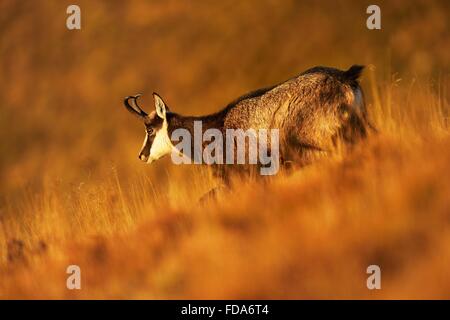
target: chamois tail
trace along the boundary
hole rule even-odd
[[[344,77],[349,81],[355,81],[360,77],[362,72],[364,68],[364,66],[360,65],[352,65],[348,70],[344,72]]]

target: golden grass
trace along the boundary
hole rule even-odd
[[[69,34],[56,23],[37,17],[32,31],[24,22],[34,4],[15,5],[14,1],[5,1],[1,11],[14,10],[19,22],[0,20],[6,25],[1,64],[9,77],[0,79],[0,92],[4,98],[1,111],[0,206],[0,298],[444,298],[448,298],[450,291],[447,275],[450,265],[450,128],[449,83],[446,50],[426,42],[429,36],[447,46],[446,20],[440,16],[448,4],[436,0],[432,5],[408,11],[403,21],[394,19],[406,1],[384,7],[387,33],[368,33],[364,28],[364,5],[343,6],[341,2],[322,3],[307,16],[301,16],[302,5],[288,1],[282,6],[270,1],[256,8],[250,4],[201,6],[192,7],[178,3],[144,5],[143,1],[122,5],[112,1],[108,11],[102,1],[97,9],[88,2],[80,2],[87,14],[84,34]],[[205,166],[174,166],[168,158],[150,166],[141,165],[136,157],[144,131],[120,105],[120,97],[140,89],[157,87],[169,93],[169,105],[181,113],[209,113],[243,91],[274,83],[315,64],[348,65],[359,58],[370,64],[361,80],[367,97],[370,116],[380,132],[355,148],[294,172],[284,172],[267,181],[237,180],[233,191],[219,195],[218,201],[199,204],[198,199],[216,183]],[[369,291],[366,286],[366,267],[372,263],[382,267],[382,290]],[[81,266],[82,290],[66,289],[66,267],[72,263]],[[63,5],[45,1],[35,12],[66,12]],[[285,35],[285,41],[266,34],[262,20],[274,30]],[[381,46],[390,47],[392,60],[376,57]],[[116,41],[135,41],[136,52],[117,46]],[[30,51],[14,51],[26,38],[34,45]],[[44,35],[48,33],[67,47],[56,49]],[[189,28],[175,23],[177,17],[185,22],[187,11],[193,17]],[[424,31],[418,26],[434,24],[439,32]],[[308,47],[303,45],[304,31],[312,32]],[[144,35],[154,37],[149,44],[134,39]],[[239,50],[238,35],[249,47],[248,51]],[[148,54],[159,63],[147,70]],[[113,24],[122,13],[125,17],[123,26]],[[77,60],[72,49],[78,48],[84,58]],[[330,17],[335,12],[348,15],[344,22],[338,15]],[[143,97],[146,106],[152,105],[148,94]],[[173,29],[164,28],[168,16]],[[343,36],[337,26],[348,29]],[[332,46],[335,56],[328,58]],[[218,19],[206,20],[210,14]],[[411,34],[418,38],[415,46]],[[183,51],[184,64],[179,63]]]
[[[113,167],[104,181],[70,186],[46,180],[40,194],[24,193],[14,213],[6,214],[2,221],[0,244],[2,248],[0,293],[2,297],[49,298],[431,298],[445,298],[450,289],[445,280],[450,258],[448,246],[450,223],[450,140],[447,120],[448,104],[424,89],[405,91],[397,81],[380,88],[372,82],[372,94],[379,96],[380,102],[369,106],[380,132],[351,152],[288,174],[283,173],[267,182],[253,181],[239,181],[231,193],[220,195],[218,201],[200,205],[196,200],[215,183],[204,168],[195,167],[187,174],[182,167],[171,171],[165,187],[157,186],[157,180],[137,176],[125,185],[121,180]],[[380,264],[383,274],[382,291],[372,292],[365,287],[366,269],[369,264]],[[82,291],[68,291],[65,286],[65,268],[70,264],[78,264],[82,270]],[[24,242],[25,250],[11,261],[7,261],[7,245],[13,238]],[[403,94],[409,95],[409,103]]]

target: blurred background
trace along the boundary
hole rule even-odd
[[[124,109],[122,102],[125,96],[143,92],[141,104],[145,111],[153,108],[152,91],[158,92],[173,111],[187,115],[199,115],[215,111],[247,91],[281,82],[313,66],[322,65],[346,69],[355,63],[368,66],[362,79],[371,115],[377,125],[393,136],[404,137],[409,119],[427,119],[431,107],[441,110],[433,121],[417,121],[409,130],[421,136],[407,136],[412,141],[428,141],[427,131],[434,125],[436,137],[448,134],[448,116],[450,57],[450,2],[446,0],[415,0],[375,1],[381,8],[381,30],[368,30],[366,9],[374,1],[314,1],[280,0],[248,1],[226,0],[222,1],[86,0],[69,1],[55,0],[1,0],[0,5],[0,220],[2,228],[0,262],[7,263],[10,240],[16,238],[34,248],[41,238],[47,246],[75,235],[81,239],[88,233],[110,234],[124,225],[131,226],[138,212],[154,212],[142,210],[144,202],[166,197],[174,203],[183,195],[187,204],[212,184],[199,178],[184,184],[182,193],[176,186],[193,168],[175,168],[168,158],[148,167],[136,159],[144,137],[144,127]],[[383,183],[377,185],[373,179],[366,194],[352,194],[347,203],[371,203],[382,212],[375,190],[384,190]],[[81,7],[81,30],[66,29],[66,9],[72,3]],[[149,180],[154,190],[141,199],[136,196]],[[70,216],[68,226],[59,225],[63,216]],[[410,199],[399,196],[397,200],[406,205]],[[86,213],[104,212],[100,219]],[[127,212],[115,220],[110,214]],[[199,289],[198,294],[203,298],[209,291]],[[405,110],[414,110],[409,118],[404,116]],[[368,194],[374,195],[373,202],[365,200]],[[445,211],[447,203],[435,211]],[[242,213],[249,209],[242,205]],[[424,212],[432,206],[424,205]],[[271,207],[276,213],[282,209]],[[280,235],[287,229],[280,228]],[[374,108],[384,111],[376,113]]]
[[[344,69],[355,63],[375,66],[379,77],[389,78],[393,73],[411,77],[430,76],[439,77],[449,73],[450,55],[449,1],[378,1],[382,14],[382,30],[366,29],[366,9],[371,1],[197,1],[193,2],[136,0],[130,1],[76,1],[81,8],[82,30],[69,31],[66,27],[66,8],[74,1],[16,1],[2,0],[0,6],[0,140],[0,188],[2,196],[48,175],[57,175],[64,179],[75,179],[86,175],[97,176],[105,166],[115,164],[125,170],[150,171],[136,160],[144,135],[142,125],[127,113],[122,105],[122,97],[143,92],[143,106],[148,110],[153,107],[151,92],[159,92],[174,111],[184,114],[202,114],[217,110],[238,96],[250,90],[280,82],[316,65],[333,66]]]

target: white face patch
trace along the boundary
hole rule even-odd
[[[150,150],[150,154],[147,163],[150,163],[162,157],[163,156],[171,153],[174,147],[168,134],[168,127],[167,122],[165,119],[162,126],[156,133]]]

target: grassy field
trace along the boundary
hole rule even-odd
[[[82,11],[82,31],[68,31],[65,27],[66,1],[5,1],[0,5],[0,298],[334,298],[449,298],[450,290],[447,274],[450,267],[450,20],[449,1],[382,1],[382,30],[370,31],[365,27],[367,1],[237,1],[184,3],[180,1],[78,1]],[[121,106],[123,96],[143,92],[143,106],[148,110],[152,107],[151,91],[160,93],[174,111],[185,114],[203,114],[214,111],[246,91],[280,82],[316,64],[345,68],[356,63],[367,65],[362,80],[371,119],[379,131],[354,149],[293,172],[279,174],[269,181],[236,180],[234,190],[202,205],[197,200],[216,183],[206,166],[173,166],[169,157],[147,167],[136,158],[144,136],[143,127]],[[66,267],[72,264],[81,266],[82,290],[66,289]],[[382,290],[368,290],[366,268],[373,263],[382,269]]]

